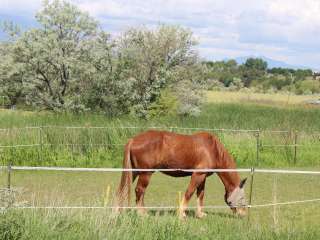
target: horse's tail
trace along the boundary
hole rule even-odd
[[[122,206],[124,200],[125,202],[126,198],[128,202],[128,207],[130,204],[131,186],[132,182],[132,171],[123,171],[122,174],[120,183],[117,193],[118,205]],[[132,142],[132,140],[131,138],[127,144],[126,143],[124,154],[123,164],[123,168],[128,169],[132,169],[132,165],[130,155],[130,150]]]

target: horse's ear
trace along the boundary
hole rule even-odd
[[[247,178],[246,178],[242,180],[241,181],[239,187],[242,188],[243,188],[247,180]]]

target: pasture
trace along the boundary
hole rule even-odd
[[[103,239],[107,238],[136,239],[142,238],[171,239],[209,239],[213,237],[225,239],[233,238],[242,239],[318,239],[320,223],[319,202],[301,204],[255,208],[251,208],[250,221],[234,217],[229,209],[206,209],[208,216],[203,219],[196,219],[192,210],[185,221],[179,221],[176,214],[176,210],[149,210],[148,216],[144,217],[137,216],[134,211],[128,211],[115,218],[110,209],[41,209],[11,210],[5,213],[5,218],[1,220],[1,226],[10,224],[7,230],[10,234],[18,234],[24,231],[23,236],[27,239],[59,238],[64,239]],[[17,204],[28,206],[32,205],[43,206],[112,206],[113,202],[112,196],[120,177],[119,173],[30,171],[13,171],[12,183],[15,188],[22,190],[17,199]],[[253,196],[253,205],[260,204],[319,198],[320,194],[320,187],[319,176],[307,175],[256,174],[254,179]],[[146,206],[178,206],[178,191],[185,191],[189,178],[173,178],[157,173],[152,178],[151,182],[146,194]],[[224,191],[223,186],[218,178],[213,175],[207,181],[205,200],[205,205],[224,205],[223,197]],[[6,175],[2,173],[1,180],[1,186],[6,185]],[[111,188],[111,193],[106,200],[106,191],[108,184]],[[195,206],[195,198],[190,205]],[[249,183],[246,189],[248,195]],[[248,174],[240,174],[244,177]]]
[[[319,99],[319,94],[307,95],[296,95],[290,92],[286,93],[256,93],[249,91],[239,91],[235,92],[227,91],[207,91],[206,93],[207,99],[209,103],[231,103],[238,102],[264,105],[284,107],[302,106],[306,107],[308,105],[307,102],[311,100],[315,100]]]
[[[0,132],[0,146],[21,145],[17,147],[0,147],[1,165],[5,165],[9,162],[14,165],[75,167],[121,167],[124,144],[128,138],[152,126],[172,131],[190,134],[199,130],[193,128],[210,128],[221,140],[236,159],[239,167],[275,168],[283,168],[309,170],[320,170],[319,149],[320,112],[318,108],[303,108],[299,106],[280,108],[257,103],[252,104],[234,103],[211,103],[204,107],[200,117],[186,117],[168,116],[155,119],[139,120],[129,116],[115,119],[96,114],[85,115],[57,114],[42,112],[0,110],[0,128],[11,128]],[[206,209],[208,216],[203,219],[196,219],[191,209],[187,221],[179,221],[175,210],[150,210],[147,217],[137,216],[134,210],[129,210],[117,217],[113,215],[110,209],[12,209],[2,213],[0,221],[0,238],[6,239],[120,239],[247,239],[319,239],[320,215],[318,202],[251,208],[249,220],[234,217],[228,208]],[[114,193],[120,178],[120,173],[82,172],[25,171],[14,170],[11,177],[11,186],[18,191],[15,204],[22,206],[114,206]],[[319,175],[264,174],[260,173],[254,176],[252,205],[315,199],[320,198],[320,186]],[[173,178],[155,173],[146,194],[146,206],[178,206],[179,191],[184,193],[190,178]],[[219,179],[214,175],[207,180],[205,206],[225,206],[223,199],[224,189]],[[0,171],[0,187],[5,187],[7,183],[7,171]],[[250,129],[256,131],[226,131],[222,129]],[[250,181],[248,181],[246,191],[248,195]],[[195,207],[195,196],[190,204]],[[243,178],[249,173],[241,173]],[[37,128],[24,128],[30,125]],[[106,193],[109,185],[110,193]],[[132,206],[135,198],[132,196]],[[295,139],[295,132],[299,137]]]

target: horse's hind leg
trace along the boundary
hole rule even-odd
[[[202,183],[198,186],[197,191],[197,209],[196,216],[199,218],[203,218],[201,217],[207,216],[205,215],[207,214],[202,211],[203,205],[204,194],[206,178],[205,178]]]
[[[192,174],[191,179],[191,180],[180,205],[179,212],[179,217],[181,218],[185,218],[186,216],[185,210],[186,210],[188,203],[190,200],[193,194],[200,184],[205,180],[207,174],[197,173],[196,172]]]
[[[140,173],[139,176],[137,184],[135,189],[136,197],[136,202],[138,209],[138,214],[142,214],[141,215],[146,213],[145,209],[143,208],[144,206],[144,199],[145,191],[149,183],[152,173]]]

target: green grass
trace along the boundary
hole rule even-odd
[[[100,115],[80,115],[26,112],[16,111],[0,111],[0,127],[10,127],[11,131],[0,131],[0,145],[17,145],[41,144],[41,146],[34,147],[0,148],[1,164],[6,164],[9,160],[15,165],[32,165],[82,167],[120,167],[122,162],[123,146],[129,138],[146,129],[150,126],[158,126],[164,129],[186,134],[193,134],[197,130],[170,129],[174,126],[196,128],[255,129],[261,129],[259,141],[260,146],[259,161],[256,161],[256,150],[257,142],[255,133],[241,133],[213,131],[222,141],[237,160],[238,166],[243,167],[259,166],[264,167],[287,167],[291,166],[314,167],[320,166],[320,115],[320,110],[314,108],[308,109],[295,107],[291,108],[281,108],[266,106],[239,104],[211,104],[204,107],[202,114],[198,117],[181,117],[175,116],[153,119],[147,121],[128,116],[120,118],[110,118]],[[294,144],[294,133],[297,129],[298,133],[298,145],[296,158],[297,162],[295,165],[294,147],[290,146]],[[59,127],[45,127],[41,130],[32,128],[16,128],[25,126],[61,126]],[[271,133],[267,130],[289,130],[289,133]],[[88,128],[77,129],[65,128],[67,126],[83,126]],[[135,126],[137,129],[123,129],[122,126]],[[89,128],[93,126],[102,126],[108,128],[100,129]],[[273,147],[269,145],[283,145],[283,147]]]
[[[275,106],[268,106],[238,103],[219,103],[215,104],[208,104],[203,107],[201,115],[197,117],[174,116],[150,119],[149,121],[138,119],[135,117],[126,116],[119,118],[109,118],[103,115],[91,114],[74,115],[70,114],[56,114],[48,112],[29,112],[5,110],[0,110],[0,128],[20,127],[29,126],[44,126],[48,125],[73,126],[166,126],[200,127],[215,128],[255,129],[266,129],[277,130],[282,129],[289,130],[291,129],[308,132],[313,131],[320,131],[320,123],[318,120],[320,117],[320,109],[312,107],[293,107],[289,106],[285,108],[279,108]]]
[[[115,218],[111,217],[106,213],[76,213],[67,211],[62,213],[58,212],[18,212],[12,211],[5,214],[0,220],[0,232],[2,239],[98,239],[185,239],[319,239],[320,233],[317,228],[310,226],[306,226],[303,230],[295,228],[295,224],[290,224],[285,228],[278,230],[271,227],[258,225],[254,223],[247,223],[243,220],[226,217],[219,215],[210,215],[204,220],[190,219],[185,222],[179,221],[175,216],[169,215],[160,216],[139,217],[134,214],[128,214]]]
[[[4,234],[19,236],[19,239],[147,239],[266,239],[319,239],[320,234],[319,229],[320,225],[319,202],[313,203],[284,206],[251,209],[250,221],[234,217],[229,209],[219,209],[207,210],[208,216],[203,219],[195,219],[194,214],[191,210],[186,221],[179,221],[175,211],[149,211],[147,217],[138,217],[134,211],[127,211],[116,218],[109,209],[103,210],[10,210],[2,214],[0,221],[0,239],[5,239]],[[51,206],[111,206],[115,203],[112,198],[120,178],[120,173],[104,173],[72,172],[68,173],[43,171],[15,171],[12,180],[13,187],[22,191],[17,199],[17,203],[28,205]],[[253,204],[259,204],[319,198],[320,183],[317,176],[303,175],[256,174],[254,179],[253,198]],[[178,192],[185,190],[190,178],[174,178],[155,173],[146,194],[146,206],[165,206],[178,205]],[[210,176],[206,186],[205,205],[224,205],[223,198],[224,191],[223,186],[217,176]],[[105,198],[107,185],[111,185],[111,193],[107,202]],[[0,186],[5,184],[5,173],[0,180]],[[191,202],[191,207],[196,205],[194,197]],[[250,181],[248,182],[246,191],[248,195]],[[243,178],[247,174],[242,174]]]
[[[117,118],[108,118],[102,115],[88,114],[81,115],[63,114],[55,114],[46,112],[0,111],[0,128],[11,128],[11,131],[0,131],[0,145],[43,143],[36,147],[0,148],[0,163],[5,164],[9,161],[16,165],[91,167],[121,167],[123,150],[121,145],[130,137],[150,126],[160,126],[165,128],[169,126],[211,128],[261,129],[260,141],[259,162],[256,161],[256,136],[252,133],[241,133],[215,132],[234,156],[239,167],[291,167],[316,170],[320,168],[320,134],[313,131],[320,132],[320,110],[316,108],[262,106],[251,104],[218,103],[205,106],[200,117],[181,117],[175,116],[152,119],[147,121],[128,116]],[[190,211],[189,218],[184,222],[179,221],[174,211],[150,211],[147,217],[138,217],[134,211],[115,217],[107,210],[10,210],[0,214],[0,239],[165,239],[320,239],[319,203],[251,209],[251,220],[234,218],[228,209],[209,210],[207,218],[199,220]],[[49,206],[50,205],[61,206],[70,205],[97,206],[112,205],[114,193],[120,177],[119,173],[107,173],[27,171],[14,171],[12,177],[12,186],[22,192],[16,198],[17,204]],[[319,198],[320,183],[317,176],[291,175],[275,175],[257,174],[254,181],[253,204],[258,204]],[[146,205],[177,205],[178,192],[186,189],[190,178],[171,178],[155,173],[146,194]],[[205,200],[206,205],[223,205],[223,187],[217,177],[213,176],[208,179]],[[294,142],[294,135],[290,133],[270,133],[263,130],[285,130],[299,131],[298,139],[297,164],[293,163],[295,149],[289,146]],[[65,129],[69,126],[106,126],[110,129]],[[41,132],[37,129],[16,129],[25,126],[47,126],[50,125],[60,126],[64,128],[43,128]],[[5,171],[0,171],[0,187],[5,187],[7,176]],[[121,125],[142,127],[138,129],[120,129]],[[106,189],[108,185],[112,187],[110,196],[106,201]],[[189,134],[194,131],[180,129],[179,132]],[[271,147],[267,145],[287,145],[284,147]],[[190,204],[195,206],[195,198]],[[96,144],[114,144],[102,146]]]

